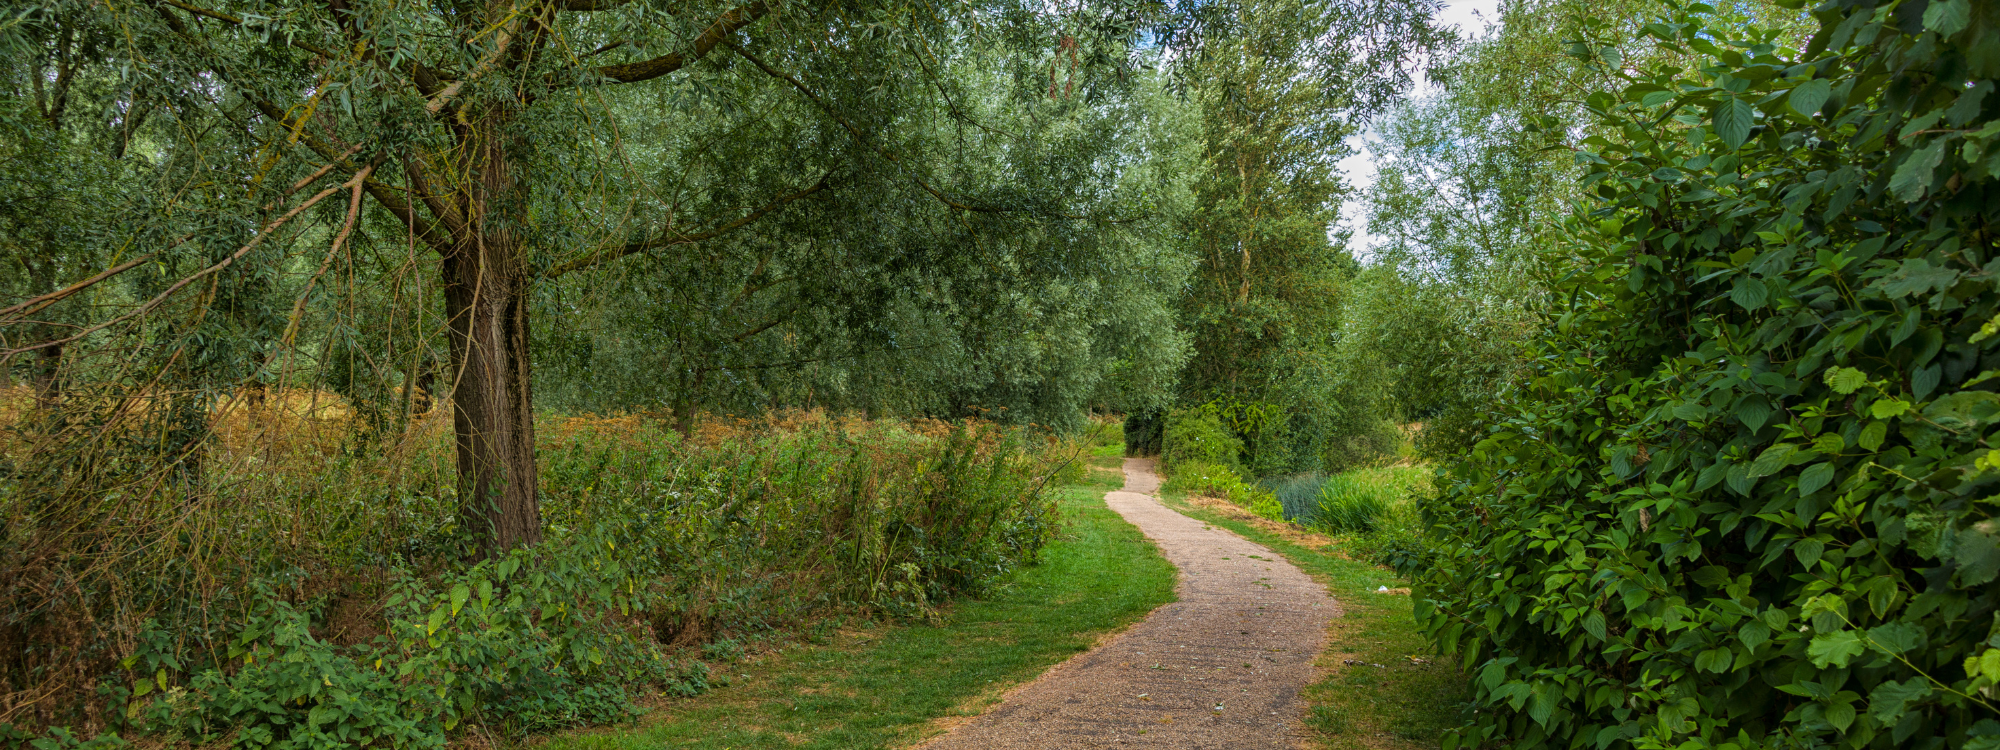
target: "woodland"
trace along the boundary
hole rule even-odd
[[[937,624],[1066,537],[1054,489],[1083,477],[1079,457],[1121,431],[1126,452],[1161,456],[1170,489],[1223,497],[1273,521],[1355,537],[1357,554],[1407,581],[1412,626],[1463,686],[1443,748],[2000,748],[2000,382],[2000,5],[1974,0],[1501,0],[1479,30],[1442,23],[1439,0],[832,0],[132,0],[21,0],[0,9],[0,734],[7,747],[446,747],[628,722],[659,700],[712,690],[717,645],[851,616]],[[1337,166],[1360,152],[1376,167],[1364,183]]]

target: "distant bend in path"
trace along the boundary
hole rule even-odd
[[[1137,625],[1097,648],[1066,661],[1014,692],[998,707],[923,745],[928,750],[1052,749],[1118,747],[1227,749],[1292,748],[1303,746],[1301,689],[1314,679],[1313,660],[1322,648],[1328,622],[1340,612],[1323,587],[1268,549],[1168,509],[1151,496],[1160,487],[1152,459],[1125,459],[1126,486],[1106,495],[1107,505],[1141,530],[1180,571],[1179,601],[1158,608]]]

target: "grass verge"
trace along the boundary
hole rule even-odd
[[[864,624],[851,628],[827,627],[808,643],[794,643],[717,668],[731,683],[698,697],[666,703],[632,727],[587,730],[547,736],[527,743],[537,750],[652,750],[656,748],[867,748],[908,746],[984,710],[1010,689],[1132,623],[1173,598],[1176,571],[1141,534],[1103,505],[1103,494],[1122,485],[1117,456],[1092,456],[1084,483],[1057,490],[1068,527],[1064,536],[1044,550],[1042,562],[1007,575],[985,597],[951,605],[941,626]]]
[[[1443,733],[1462,723],[1460,711],[1467,697],[1465,680],[1452,664],[1438,658],[1414,626],[1409,596],[1376,592],[1384,586],[1395,590],[1405,585],[1392,571],[1345,557],[1337,540],[1257,517],[1237,506],[1174,495],[1164,498],[1169,507],[1273,549],[1328,588],[1344,612],[1330,624],[1328,649],[1320,655],[1321,678],[1303,692],[1310,706],[1306,724],[1325,747],[1397,750],[1438,747]]]

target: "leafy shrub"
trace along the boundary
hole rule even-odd
[[[1418,622],[1472,672],[1479,717],[1444,746],[1643,748],[1859,747],[2000,748],[2000,601],[1994,429],[2000,418],[1993,368],[2000,367],[2000,252],[1992,229],[2000,218],[1994,80],[2000,73],[2000,13],[1991,2],[1829,2],[1809,50],[1790,52],[1759,31],[1737,40],[1707,27],[1698,5],[1644,28],[1673,54],[1701,55],[1697,68],[1640,72],[1627,89],[1587,97],[1611,137],[1586,140],[1587,183],[1603,202],[1570,226],[1575,240],[1530,358],[1533,367],[1431,506],[1439,545],[1430,571],[1416,571]],[[1581,41],[1572,50],[1613,75],[1623,70],[1614,39]]]
[[[1167,418],[1163,439],[1162,462],[1170,471],[1181,464],[1199,464],[1228,468],[1232,476],[1239,475],[1244,471],[1242,461],[1243,441],[1225,425],[1216,407],[1210,404],[1199,407],[1173,411]]]

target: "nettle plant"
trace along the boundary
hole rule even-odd
[[[1618,39],[1582,40],[1571,52],[1631,84],[1587,99],[1600,134],[1576,144],[1597,204],[1580,209],[1562,256],[1531,372],[1492,418],[1470,458],[1449,469],[1427,511],[1440,552],[1418,579],[1417,617],[1445,650],[1461,655],[1475,685],[1474,719],[1444,746],[1647,748],[1853,747],[2000,748],[2000,584],[2000,334],[2000,188],[1999,3],[1835,1],[1813,12],[1822,25],[1802,52],[1784,48],[1774,31],[1732,40],[1706,23],[1714,10],[1695,4],[1644,27],[1645,40],[1695,68],[1624,69]]]

